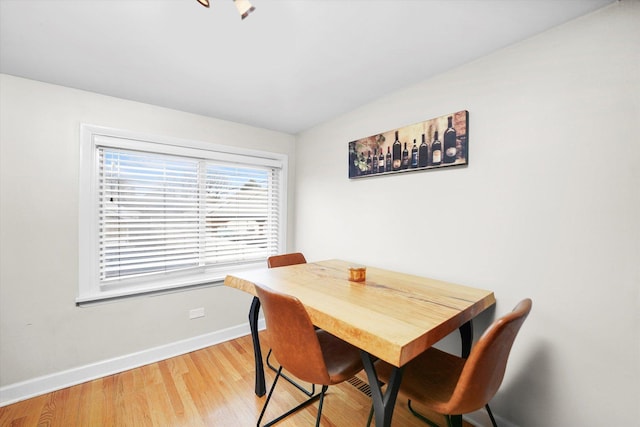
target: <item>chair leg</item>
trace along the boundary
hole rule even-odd
[[[411,404],[411,400],[408,400],[408,408],[413,415],[430,426],[433,427],[439,427],[438,425],[415,410],[413,408]],[[447,417],[447,420],[449,420],[449,417]]]
[[[280,375],[286,380],[297,388],[308,396],[311,397],[315,392],[315,384],[311,384],[311,390],[308,390],[303,387],[284,373]],[[270,361],[270,357],[272,353],[271,348],[268,353],[266,358],[266,362],[267,366],[275,372],[279,369],[272,365]]]
[[[487,412],[489,416],[492,423],[493,427],[498,427],[494,417],[488,403],[485,406]]]
[[[322,391],[312,396],[298,405],[264,425],[263,427],[269,427],[277,423],[288,416],[312,403],[319,398],[321,398],[321,403],[328,386],[323,386]],[[264,415],[268,404],[271,398],[277,382],[282,375],[282,367],[280,367],[277,372],[276,376],[268,394],[266,400],[259,417],[257,422],[257,426],[260,427],[260,423]],[[318,423],[320,418],[320,412],[318,418]],[[320,405],[319,411],[321,411],[321,407]]]
[[[447,419],[448,427],[462,427],[462,415],[447,415],[446,417]]]
[[[329,386],[323,385],[320,394],[320,398],[318,410],[317,414],[316,427],[320,427],[321,416],[325,394]]]
[[[257,422],[257,426],[259,427],[261,421],[263,417],[274,390],[277,382],[281,374],[282,368],[281,366],[278,370],[273,383],[270,389],[264,404]]]
[[[432,427],[440,427],[435,423],[416,411],[411,404],[411,400],[408,400],[408,407],[410,411],[414,416],[418,418]],[[446,415],[447,423],[448,427],[462,427],[462,415]],[[488,404],[485,407],[488,413],[492,423],[493,427],[497,427],[497,425]],[[370,417],[368,422],[367,427],[369,427],[371,417],[373,413],[373,407],[369,416]]]

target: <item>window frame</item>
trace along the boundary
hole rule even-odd
[[[286,245],[287,215],[287,177],[288,155],[164,136],[153,135],[87,124],[80,125],[79,219],[79,282],[76,303],[80,304],[143,294],[187,289],[202,286],[221,285],[227,272],[264,267],[266,260],[228,265],[207,267],[203,272],[176,272],[122,280],[118,283],[105,286],[101,285],[99,274],[99,147],[106,147],[180,156],[202,158],[249,166],[268,166],[279,170],[279,205],[278,252],[284,252]]]

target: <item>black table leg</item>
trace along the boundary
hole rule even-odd
[[[473,337],[473,329],[472,322],[473,321],[469,320],[459,328],[459,330],[461,337],[461,346],[462,348],[461,353],[461,357],[466,359],[469,356],[471,349]]]
[[[383,395],[371,355],[363,350],[361,350],[361,355],[365,371],[367,375],[372,395],[372,399],[374,408],[375,422],[375,427],[389,427],[391,424],[392,417],[404,367],[394,367],[385,392]]]
[[[252,301],[249,313],[249,324],[253,342],[255,363],[255,394],[258,396],[263,396],[266,392],[265,377],[258,331],[258,318],[260,307],[260,300],[255,296]]]

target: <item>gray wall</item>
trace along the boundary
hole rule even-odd
[[[480,316],[478,330],[526,296],[534,299],[533,311],[516,342],[503,386],[492,404],[500,416],[520,426],[570,426],[637,425],[640,418],[640,317],[640,165],[640,6],[638,1],[623,1],[362,107],[297,136],[297,158],[295,247],[312,260],[336,257],[493,290],[498,300],[495,310]],[[470,165],[466,167],[353,180],[347,178],[348,141],[408,125],[464,109],[470,111]],[[455,348],[458,344],[453,336],[442,346]]]
[[[250,297],[240,292],[221,286],[151,297],[147,296],[82,308],[75,306],[78,289],[78,211],[80,122],[170,137],[222,144],[287,154],[291,163],[295,155],[294,136],[200,116],[0,74],[1,205],[0,210],[0,389],[18,383],[188,339],[246,323]],[[205,318],[189,320],[187,311],[199,307],[205,307]],[[295,178],[294,167],[289,164],[290,189]]]

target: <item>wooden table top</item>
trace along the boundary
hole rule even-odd
[[[348,281],[351,263],[338,259],[277,268],[253,270],[230,275],[225,278],[224,285],[256,295],[254,283],[265,286],[295,296],[305,305],[313,324],[396,366],[403,365],[495,303],[494,292],[366,266],[366,282]]]

